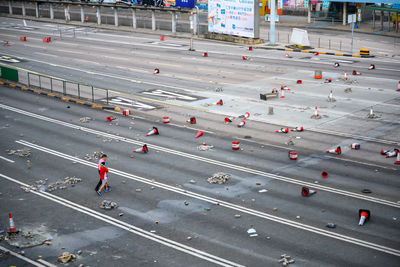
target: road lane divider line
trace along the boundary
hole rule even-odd
[[[162,183],[155,181],[151,179],[142,177],[111,168],[109,168],[109,172],[128,179],[143,183],[186,196],[210,203],[216,205],[244,213],[264,219],[311,232],[320,235],[340,240],[346,242],[365,247],[398,256],[400,256],[400,250],[395,249],[373,243],[348,236],[332,232],[312,226],[276,216],[260,211],[249,208],[211,197]],[[20,140],[15,142],[46,153],[88,166],[96,169],[98,164],[88,161],[69,155],[22,140]]]
[[[11,163],[15,163],[15,161],[9,159],[2,156],[0,156],[0,159],[2,159],[6,161]]]
[[[172,240],[153,233],[147,231],[143,229],[114,218],[91,209],[68,200],[46,192],[38,192],[30,189],[30,192],[37,195],[67,207],[85,214],[135,234],[145,238],[180,251],[216,264],[222,266],[233,266],[242,267],[243,265],[224,259],[219,257]],[[5,175],[0,173],[0,177],[23,186],[28,187],[30,186],[18,180]],[[44,266],[42,265],[36,265],[39,266]]]
[[[12,255],[22,260],[35,266],[42,267],[46,267],[45,265],[38,263],[26,257],[21,255],[6,248],[2,246],[0,246],[0,250],[7,252]]]
[[[248,173],[257,175],[301,186],[313,187],[313,188],[325,191],[359,199],[393,207],[400,208],[400,203],[368,196],[352,192],[307,182],[284,176],[257,170],[208,158],[159,146],[146,143],[151,148],[157,150],[167,153],[188,158],[190,159],[199,161]],[[131,139],[111,134],[81,126],[65,122],[15,108],[0,103],[0,107],[14,112],[45,121],[75,129],[85,132],[110,138],[124,142],[133,144],[143,146],[145,142],[138,141]]]

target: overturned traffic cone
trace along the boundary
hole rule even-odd
[[[326,153],[332,153],[340,155],[341,153],[341,148],[339,145],[338,147],[334,149],[326,150]]]
[[[165,36],[161,35],[160,37],[160,41],[164,41],[165,40]]]
[[[306,187],[302,187],[302,191],[301,192],[302,196],[303,196],[307,197],[312,195],[316,193],[318,191],[310,189]]]
[[[353,70],[352,74],[355,75],[362,75],[362,73],[358,72],[355,70]]]
[[[399,153],[399,150],[397,149],[392,150],[394,151],[390,151],[386,152],[386,158],[392,157],[396,157]]]
[[[394,164],[400,164],[400,153],[397,153],[397,158]]]
[[[206,52],[204,52],[203,57],[208,57],[208,53]]]
[[[326,79],[325,79],[324,83],[331,83],[332,81],[332,79],[330,78]]]
[[[248,112],[247,111],[244,115],[244,119],[246,119],[250,117],[250,113]]]
[[[246,56],[242,56],[242,60],[248,60],[250,58]]]
[[[241,128],[245,126],[246,122],[243,120],[236,126],[239,128]]]
[[[370,212],[371,211],[367,210],[360,209],[359,212],[359,226],[363,226],[365,222],[369,220],[370,216]]]
[[[249,46],[248,50],[251,51],[253,50],[253,47],[251,46]]]
[[[153,74],[159,74],[160,72],[161,71],[157,68],[155,68]]]
[[[281,128],[281,129],[274,131],[277,133],[288,133],[289,131],[289,129],[287,128]]]
[[[303,126],[299,126],[301,127],[296,127],[290,130],[291,131],[301,132],[305,130],[304,129]]]
[[[143,146],[132,151],[132,152],[137,153],[146,153],[148,152],[148,148],[146,144],[143,145]]]
[[[157,128],[156,127],[152,127],[154,128],[146,134],[146,136],[157,135],[159,135],[159,132]]]
[[[204,134],[203,131],[199,130],[195,137],[195,138],[199,138],[200,137]]]
[[[105,119],[109,122],[110,122],[117,119],[118,118],[114,117],[109,116]]]
[[[360,144],[358,143],[353,143],[350,145],[351,149],[358,150],[360,149]]]
[[[348,80],[347,73],[348,72],[344,71],[344,80]]]
[[[375,69],[375,65],[373,64],[371,64],[369,68],[368,66],[368,70],[372,70]]]
[[[297,84],[302,84],[302,80],[297,80]]]
[[[234,118],[232,117],[226,117],[224,120],[225,124],[231,123],[232,122]]]
[[[221,99],[215,104],[217,105],[221,105],[222,107],[223,103],[223,100]]]
[[[380,155],[385,155],[390,151],[388,150],[381,149],[380,153],[382,154]]]
[[[328,177],[328,172],[324,171],[321,173],[321,177],[326,178]]]
[[[9,232],[12,233],[17,231],[12,217],[11,213],[9,213],[9,226],[10,224]]]
[[[283,89],[281,89],[281,97],[279,98],[285,98],[285,90]]]
[[[196,124],[196,118],[194,117],[192,117],[188,120],[186,121],[189,122],[191,124]]]
[[[124,115],[122,116],[127,116],[131,115],[131,110],[127,109],[124,109],[122,113]]]
[[[20,41],[27,41],[27,40],[26,36],[22,36],[24,37],[20,37]]]
[[[319,55],[319,52],[315,52],[314,55],[317,56]]]
[[[400,93],[400,80],[398,83],[398,87],[396,91],[399,91]]]
[[[334,68],[337,68],[341,65],[337,62],[334,63]]]

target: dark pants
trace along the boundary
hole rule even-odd
[[[95,191],[98,191],[102,184],[102,180],[100,178],[99,181],[95,189]],[[100,170],[98,170],[98,171],[100,175]]]

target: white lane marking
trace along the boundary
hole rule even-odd
[[[2,159],[8,162],[12,163],[16,162],[14,161],[9,159],[2,156],[0,156],[0,159]]]
[[[57,265],[52,264],[42,259],[38,259],[37,261],[40,262],[45,265],[49,267],[57,267]]]
[[[364,165],[375,167],[377,167],[385,169],[393,170],[397,170],[399,169],[387,167],[370,163],[362,162],[354,160],[341,158],[331,156],[327,155],[324,156],[324,157],[332,159],[344,161],[349,162],[355,163],[359,164]]]
[[[198,131],[201,129],[196,129],[196,128],[184,125],[180,125],[172,123],[170,123],[168,124],[176,127],[177,127],[193,130]],[[214,132],[206,130],[200,130],[203,132],[207,133],[214,134]]]
[[[109,168],[109,172],[116,174],[122,177],[158,187],[170,191],[207,202],[238,211],[279,223],[315,233],[321,235],[358,245],[385,252],[393,255],[400,256],[400,251],[373,243],[344,235],[335,233],[312,226],[296,222],[291,220],[276,216],[256,210],[248,208],[228,202],[220,200],[190,191],[179,188],[158,182],[111,168]],[[94,168],[98,168],[95,163],[87,161],[50,149],[37,145],[21,140],[15,142],[53,155],[75,162],[78,162],[82,164]]]
[[[107,215],[105,215],[96,211],[68,200],[46,192],[37,192],[30,189],[30,192],[37,195],[75,210],[90,216],[128,231],[145,238],[175,249],[194,256],[216,264],[222,266],[243,266],[236,263],[230,261],[208,253],[185,245],[172,240],[153,233],[147,231],[143,229],[116,219]],[[18,180],[5,175],[0,173],[0,177],[26,187],[30,186]],[[37,266],[43,266],[42,264]]]
[[[148,147],[157,150],[171,154],[184,157],[195,160],[240,171],[247,173],[254,174],[273,179],[302,186],[307,186],[333,193],[368,201],[397,208],[400,208],[400,204],[392,201],[376,198],[331,187],[325,186],[303,181],[288,177],[274,174],[253,169],[220,161],[191,154],[147,143]],[[99,131],[84,127],[50,118],[40,115],[22,110],[2,104],[0,104],[0,107],[18,113],[45,121],[90,133],[106,137],[141,146],[146,143],[131,139]]]
[[[26,257],[12,251],[4,247],[0,246],[0,250],[5,251],[3,252],[8,252],[12,255],[20,259],[22,259],[22,260],[35,266],[42,267],[46,267],[46,266],[36,262]]]

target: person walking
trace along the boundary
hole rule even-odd
[[[107,159],[107,155],[105,154],[103,154],[100,159],[98,163],[98,170],[100,177],[99,181],[95,189],[96,192],[100,195],[103,188],[105,187],[105,191],[111,191],[111,190],[108,183],[108,176]]]

